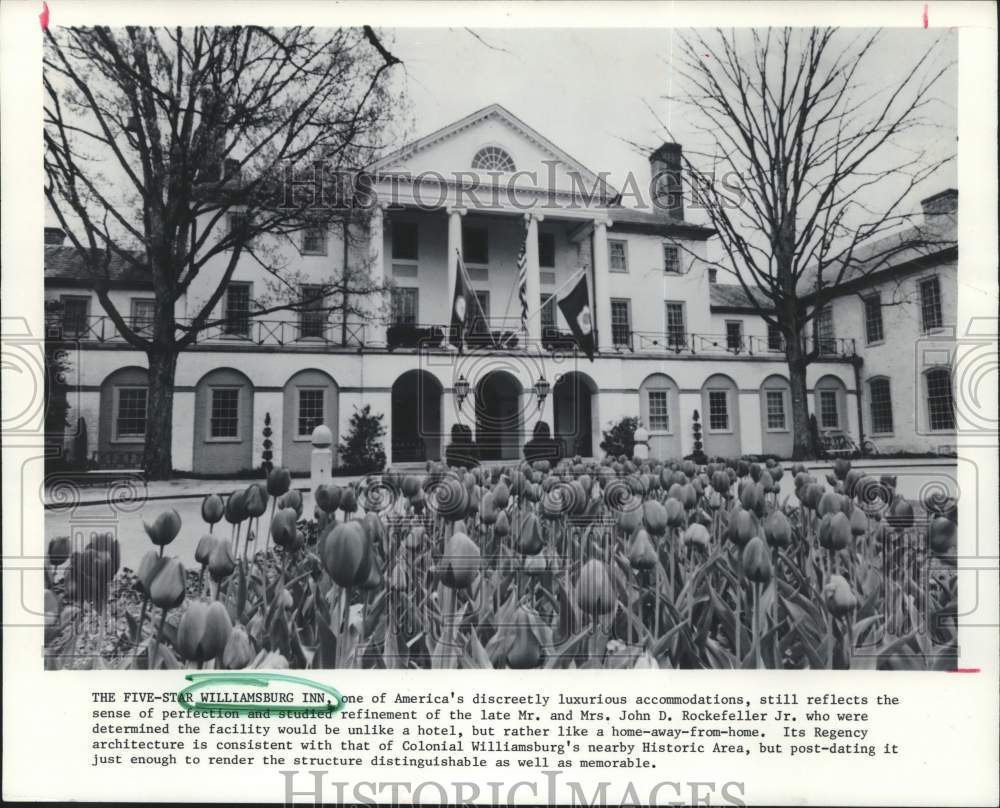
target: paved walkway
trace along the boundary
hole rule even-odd
[[[138,477],[125,474],[126,483],[115,483],[120,495],[129,496],[128,486],[134,486],[134,496],[150,501],[200,498],[211,492],[223,494],[246,487],[252,480],[178,478],[167,481],[143,481]],[[67,490],[67,482],[45,487],[45,508],[65,508],[70,497],[76,506],[108,504],[109,484],[80,485],[73,491]],[[912,473],[922,469],[955,467],[957,461],[953,458],[923,458],[907,459],[873,458],[853,462],[852,466],[872,474],[878,474],[887,469]],[[811,473],[824,475],[833,468],[831,462],[805,463]],[[297,477],[292,480],[293,487],[304,492],[310,491],[309,478]],[[393,467],[408,473],[423,471],[423,464],[407,464]],[[337,483],[351,482],[360,478],[356,475],[334,478]],[[511,461],[503,461],[484,465],[509,464]],[[782,464],[788,469],[793,464],[790,460]]]
[[[167,481],[144,481],[134,475],[115,482],[79,486],[73,491],[68,491],[66,481],[45,488],[45,508],[65,508],[70,497],[76,506],[108,504],[109,490],[113,485],[117,490],[113,493],[128,499],[138,498],[150,501],[201,498],[210,493],[226,494],[246,487],[254,480],[248,479],[231,480],[225,479],[178,478]],[[310,491],[309,478],[292,478],[292,487],[303,492]],[[355,481],[359,476],[346,476],[335,478],[337,483]]]

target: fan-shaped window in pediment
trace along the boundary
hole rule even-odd
[[[515,171],[515,164],[508,152],[497,146],[490,145],[482,148],[475,154],[472,163],[473,170],[511,172]]]

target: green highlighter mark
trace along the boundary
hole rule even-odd
[[[284,714],[307,715],[330,715],[344,708],[344,701],[339,691],[334,688],[303,677],[273,673],[206,672],[186,674],[185,678],[192,683],[179,692],[177,702],[188,710],[223,710],[234,711],[240,714],[280,712]],[[321,691],[331,698],[324,703],[305,705],[214,702],[193,701],[196,692],[215,685],[247,685],[263,688],[268,687],[273,681],[301,685],[313,690]]]

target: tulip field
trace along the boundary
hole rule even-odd
[[[947,670],[957,665],[956,510],[954,501],[940,497],[917,503],[897,495],[895,477],[871,477],[840,460],[822,481],[799,465],[720,460],[705,464],[619,459],[482,466],[469,470],[430,463],[422,474],[387,471],[346,485],[324,484],[313,493],[314,511],[307,514],[286,470],[276,467],[265,480],[224,496],[210,493],[201,504],[202,536],[192,557],[175,557],[170,548],[182,525],[176,510],[150,508],[145,525],[150,547],[135,571],[121,566],[118,539],[97,535],[81,548],[58,536],[47,546],[45,656],[47,668],[163,668],[709,668]],[[778,482],[790,474],[795,494],[782,496]]]

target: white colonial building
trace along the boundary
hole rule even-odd
[[[224,474],[261,464],[265,421],[269,415],[274,462],[307,471],[313,427],[325,422],[340,440],[356,407],[366,405],[385,416],[390,464],[441,458],[454,423],[469,425],[485,459],[516,459],[539,418],[550,424],[569,455],[598,456],[602,429],[623,416],[639,415],[650,434],[651,455],[667,458],[692,452],[694,412],[701,416],[704,450],[708,455],[791,454],[790,388],[779,335],[770,334],[739,286],[716,284],[703,261],[711,230],[687,221],[677,194],[655,212],[624,208],[616,190],[508,111],[494,104],[395,152],[371,168],[372,186],[379,202],[364,233],[307,231],[286,257],[302,287],[329,282],[353,262],[392,284],[391,301],[370,301],[371,317],[334,320],[318,309],[254,318],[253,304],[269,281],[253,260],[242,261],[219,306],[225,325],[207,331],[179,359],[176,372],[172,450],[175,469]],[[899,355],[914,341],[955,322],[955,250],[884,271],[866,287],[864,299],[852,293],[836,300],[820,334],[824,355],[808,368],[811,403],[822,427],[874,436],[880,447],[928,450],[949,440],[936,370],[904,367]],[[50,325],[51,336],[73,342],[70,423],[85,425],[89,455],[101,465],[135,465],[145,437],[147,359],[117,336],[59,231],[46,232],[46,295],[63,303]],[[459,253],[497,342],[458,354],[446,342]],[[598,350],[593,362],[575,351],[561,314],[549,298],[584,266],[591,289]],[[142,273],[112,265],[112,298],[138,328],[151,317],[152,287]],[[680,164],[680,146],[665,144],[651,156],[651,175],[667,178],[655,187],[669,195]],[[215,287],[210,263],[177,312],[182,320]],[[517,258],[526,245],[527,296],[534,315],[521,333]],[[876,313],[873,296],[901,286],[914,285],[917,297]]]

